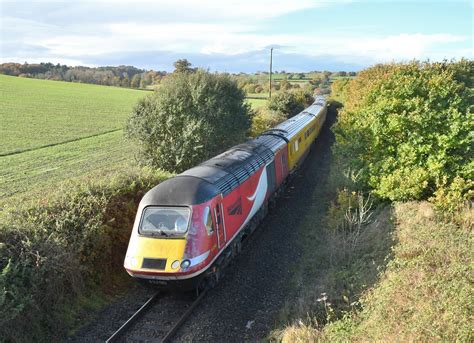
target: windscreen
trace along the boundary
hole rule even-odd
[[[190,209],[185,207],[146,207],[139,228],[139,234],[154,236],[170,236],[183,235],[187,230],[190,214]]]

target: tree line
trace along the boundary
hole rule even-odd
[[[13,76],[50,80],[85,83],[122,87],[139,88],[143,89],[160,83],[162,78],[167,75],[167,72],[141,69],[131,66],[127,66],[123,65],[115,67],[110,66],[100,67],[93,67],[77,66],[73,67],[65,65],[49,63],[30,64],[25,62],[24,64],[16,63],[6,63],[0,64],[0,73]]]
[[[0,64],[0,74],[23,77],[50,80],[85,83],[103,85],[142,89],[153,88],[161,83],[163,78],[172,73],[164,71],[147,70],[125,65],[115,66],[93,67],[77,66],[73,67],[59,64],[47,63],[30,64],[31,63],[6,63]],[[313,71],[306,73],[295,73],[283,71],[275,72],[281,79],[272,81],[272,89],[285,91],[293,88],[297,89],[301,88],[309,92],[328,93],[332,77],[353,77],[357,73],[342,71],[335,72],[325,71]],[[235,74],[229,74],[247,94],[269,93],[268,72],[258,72],[254,74],[239,73]],[[186,59],[178,59],[174,64],[174,73],[189,72],[196,72],[198,68],[193,68],[191,63]]]

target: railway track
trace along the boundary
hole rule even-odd
[[[196,307],[205,296],[209,288],[207,288],[199,294],[199,296],[193,300],[191,304],[183,304],[184,306],[188,305],[183,313],[179,315],[177,321],[171,322],[165,318],[159,318],[163,312],[159,312],[147,319],[148,314],[152,313],[155,305],[164,294],[161,292],[157,292],[150,297],[125,323],[106,340],[107,343],[124,342],[130,341],[137,342],[146,342],[150,341],[157,342],[169,342],[191,314]],[[138,328],[140,322],[146,320],[147,323]]]

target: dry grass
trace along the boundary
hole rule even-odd
[[[393,258],[388,264],[386,270],[379,275],[380,279],[363,293],[359,301],[338,320],[332,320],[325,326],[320,326],[315,318],[291,325],[282,330],[275,332],[272,338],[279,341],[365,341],[474,341],[472,326],[474,314],[472,289],[473,279],[472,275],[474,243],[472,232],[474,220],[474,211],[468,203],[460,213],[456,221],[446,222],[437,216],[431,204],[427,202],[395,203],[393,213],[396,222],[393,234],[396,243],[392,250]],[[376,246],[377,236],[386,224],[386,212],[379,215],[380,223],[368,227],[359,243],[360,251],[356,254],[357,258],[352,261],[350,270],[353,275],[359,274],[362,279],[371,279],[370,260],[366,258],[370,252],[369,247]],[[337,291],[338,285],[328,284],[328,289]],[[315,301],[306,294],[307,301]],[[338,304],[333,302],[336,309]]]

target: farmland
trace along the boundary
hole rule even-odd
[[[249,98],[245,101],[247,101],[247,103],[251,105],[251,107],[255,109],[260,108],[266,105],[267,100],[263,98],[259,99],[255,98]]]
[[[0,100],[0,119],[1,123],[0,132],[2,139],[0,143],[0,155],[5,155],[87,137],[115,130],[121,129],[126,118],[137,100],[145,94],[145,92],[121,88],[29,79],[0,75],[0,92],[2,96]]]
[[[115,171],[134,162],[134,145],[123,138],[123,126],[135,103],[150,92],[113,87],[22,78],[0,75],[0,134],[2,138],[0,142],[0,199],[4,199],[17,195],[46,190],[52,185],[64,180],[95,173],[101,174]],[[253,108],[264,106],[266,99],[247,99]]]
[[[137,100],[149,92],[119,88],[72,83],[19,78],[0,75],[0,90],[2,94],[0,101],[0,134],[2,138],[0,145],[0,198],[5,198],[17,194],[50,188],[49,186],[65,179],[83,175],[92,171],[97,172],[117,169],[120,165],[129,164],[133,159],[133,146],[124,140],[122,128],[126,119]]]

